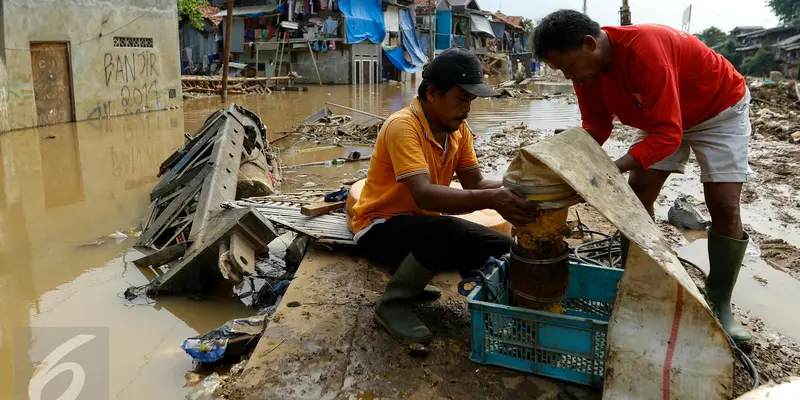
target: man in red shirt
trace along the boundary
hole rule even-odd
[[[706,281],[706,296],[725,330],[738,342],[751,340],[749,332],[735,321],[731,312],[730,300],[748,242],[748,235],[743,231],[739,206],[742,183],[748,181],[752,174],[748,162],[748,144],[751,133],[749,114],[749,92],[743,78],[725,58],[711,50],[695,37],[675,29],[659,25],[641,25],[621,27],[602,27],[583,13],[571,10],[560,10],[545,17],[536,28],[533,39],[536,56],[572,80],[578,97],[584,128],[602,145],[610,136],[615,115],[624,124],[640,129],[636,142],[615,164],[622,173],[630,172],[629,184],[652,216],[654,202],[670,173],[683,173],[691,151],[695,153],[700,168],[706,203],[712,220],[708,242],[710,273]]]

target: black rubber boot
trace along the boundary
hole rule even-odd
[[[630,248],[630,240],[626,237],[624,235],[620,234],[621,251],[621,255],[620,268],[625,270],[629,250]]]
[[[384,294],[378,299],[374,317],[376,321],[385,328],[393,337],[406,343],[428,343],[432,337],[432,333],[418,317],[406,309],[409,303],[420,297],[435,273],[422,266],[410,253],[402,262],[387,284]]]
[[[749,240],[749,236],[745,232],[743,240],[739,240],[717,234],[708,230],[708,250],[710,265],[710,272],[705,283],[706,297],[711,307],[724,329],[736,343],[745,343],[753,339],[751,334],[734,319],[730,303],[733,289],[736,283]]]

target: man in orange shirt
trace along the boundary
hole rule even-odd
[[[489,228],[440,213],[457,214],[495,208],[506,220],[516,225],[524,225],[532,221],[537,208],[522,195],[501,187],[501,182],[484,179],[479,168],[472,141],[472,135],[465,122],[474,98],[497,96],[495,92],[484,84],[481,63],[474,54],[462,48],[453,48],[443,52],[429,63],[423,71],[423,80],[411,105],[391,115],[385,122],[378,136],[365,185],[361,195],[353,210],[352,226],[359,249],[371,259],[389,266],[399,266],[388,283],[375,311],[375,319],[395,337],[406,342],[427,342],[433,334],[406,306],[424,294],[426,287],[437,271],[458,270],[462,275],[481,268],[489,257],[507,254],[512,243],[510,238]],[[454,173],[458,176],[463,190],[449,187]]]
[[[706,281],[706,296],[727,333],[737,342],[750,341],[750,333],[733,319],[730,300],[748,242],[748,235],[743,230],[740,214],[740,196],[743,182],[747,182],[752,174],[748,162],[748,145],[751,134],[749,115],[749,92],[743,78],[725,58],[711,50],[695,37],[663,25],[642,25],[602,28],[583,13],[571,10],[560,10],[545,17],[536,28],[534,38],[536,56],[572,80],[577,94],[584,127],[602,145],[610,136],[615,115],[624,124],[640,129],[636,142],[624,156],[614,162],[622,173],[630,171],[629,184],[652,216],[655,202],[663,185],[671,173],[683,173],[691,151],[695,153],[700,169],[706,203],[712,220],[708,241],[710,273]],[[623,240],[624,258],[628,241]]]

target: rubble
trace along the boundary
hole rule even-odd
[[[475,148],[476,154],[480,164],[485,168],[495,169],[506,165],[506,161],[517,154],[519,149],[534,143],[544,137],[545,133],[540,130],[530,129],[523,123],[504,128],[502,132],[495,133],[490,139],[476,143]]]
[[[312,141],[319,144],[323,143],[330,144],[359,144],[374,145],[377,139],[378,133],[383,124],[383,120],[375,118],[369,122],[361,124],[354,122],[351,116],[347,115],[336,115],[326,107],[315,113],[301,124],[287,131],[288,134],[293,134],[304,141]]]
[[[558,93],[560,94],[543,95],[544,99],[552,101],[556,103],[574,105],[578,104],[577,94],[573,93]]]
[[[775,82],[752,78],[747,78],[752,98],[750,112],[754,138],[772,141],[783,141],[793,143],[800,143],[800,87],[796,81],[789,81]]]
[[[291,86],[297,77],[293,75],[278,77],[229,77],[227,90],[229,94],[249,94],[262,95],[270,93],[277,88],[268,85],[283,82]],[[217,95],[221,92],[222,84],[222,76],[185,76],[181,76],[182,92],[203,95]]]

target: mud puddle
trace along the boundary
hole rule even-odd
[[[793,279],[786,279],[786,274],[770,266],[760,258],[747,256],[744,262],[733,295],[732,301],[737,307],[748,310],[754,315],[756,315],[768,325],[794,340],[800,343],[800,320],[786,317],[796,313],[796,301],[797,295],[800,291],[800,281]],[[678,255],[690,261],[700,267],[707,275],[709,268],[707,245],[707,239],[698,239],[692,243],[677,250]]]

